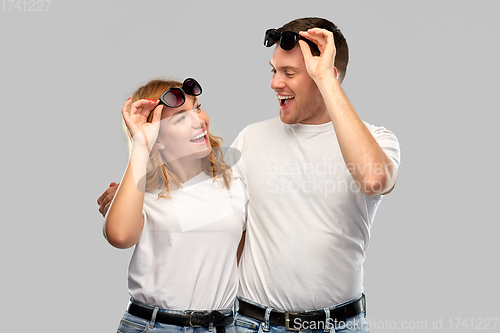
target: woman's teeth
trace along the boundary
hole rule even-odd
[[[207,130],[204,131],[198,135],[194,137],[191,139],[189,140],[191,141],[195,141],[203,137],[207,134]]]

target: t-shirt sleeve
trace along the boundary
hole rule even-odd
[[[226,163],[232,167],[233,177],[241,181],[243,185],[245,193],[245,216],[244,221],[243,230],[246,230],[247,225],[248,209],[248,189],[246,173],[242,152],[244,143],[244,129],[237,137],[231,145],[226,154],[225,159]]]
[[[375,126],[365,123],[367,127],[370,131],[377,142],[386,155],[394,164],[398,169],[400,164],[400,147],[399,142],[397,138],[394,133],[387,129],[383,127],[379,127]]]
[[[244,135],[243,130],[237,137],[231,145],[226,154],[225,159],[226,163],[231,167],[233,172],[233,176],[241,179],[244,184],[247,185],[246,177],[246,173],[244,163],[244,159],[242,153],[244,142]]]

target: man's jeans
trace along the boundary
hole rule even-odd
[[[292,327],[300,328],[300,332],[309,333],[332,333],[336,332],[341,333],[353,333],[357,332],[362,333],[368,333],[369,331],[368,323],[366,317],[365,312],[359,313],[359,315],[349,318],[344,322],[336,322],[333,320],[327,320],[326,325],[318,325],[318,323],[310,322],[290,323],[291,328]],[[234,322],[236,333],[294,333],[294,331],[287,331],[284,326],[273,325],[269,323],[269,315],[267,315],[267,321],[261,321],[236,313]],[[251,301],[247,299],[242,299],[247,302],[258,306],[264,309],[267,307]],[[355,301],[360,298],[355,299],[328,309],[330,310]]]

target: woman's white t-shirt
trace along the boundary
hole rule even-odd
[[[182,188],[170,191],[171,198],[158,198],[158,191],[145,193],[143,213],[144,219],[144,226],[130,262],[128,279],[129,293],[134,300],[150,305],[168,309],[185,310],[210,310],[231,308],[238,289],[238,274],[236,252],[243,231],[246,227],[246,188],[239,178],[233,178],[229,189],[223,186],[224,182],[220,179],[214,180],[204,172],[183,184]]]

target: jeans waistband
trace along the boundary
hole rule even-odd
[[[233,315],[231,309],[211,310],[172,310],[149,306],[137,301],[131,300],[128,307],[127,311],[129,314],[149,321],[149,326],[153,327],[155,322],[172,325],[180,326],[203,327],[208,327],[210,331],[214,327],[218,327],[221,333],[225,332],[224,327],[232,324],[233,320]]]
[[[273,309],[240,297],[238,299],[238,308],[237,313],[263,322],[263,327],[264,331],[268,331],[271,324],[280,326],[284,326],[286,330],[293,331],[298,331],[304,328],[304,324],[316,323],[318,327],[322,324],[326,331],[327,324],[343,322],[366,311],[364,294],[360,297],[328,308],[306,311],[282,311]]]
[[[288,312],[314,313],[312,312],[322,312],[326,309],[332,310],[346,305],[355,302],[365,296],[363,295],[365,294],[361,294],[351,299],[341,303],[324,308],[318,309],[305,310],[301,310],[295,311],[291,310]],[[240,296],[237,296],[237,303],[240,299],[241,300],[259,307],[263,309],[271,308],[270,307]],[[285,310],[272,308],[271,309],[275,311],[285,312]]]
[[[159,309],[156,311],[167,313],[184,315],[192,313],[194,311],[198,313],[208,313],[214,310],[197,310],[189,309],[185,310],[171,309],[167,309],[159,307],[151,306],[133,299],[131,297],[130,302],[152,310]],[[228,308],[230,309],[213,309],[220,312],[225,315],[229,315],[233,313],[232,308]]]

